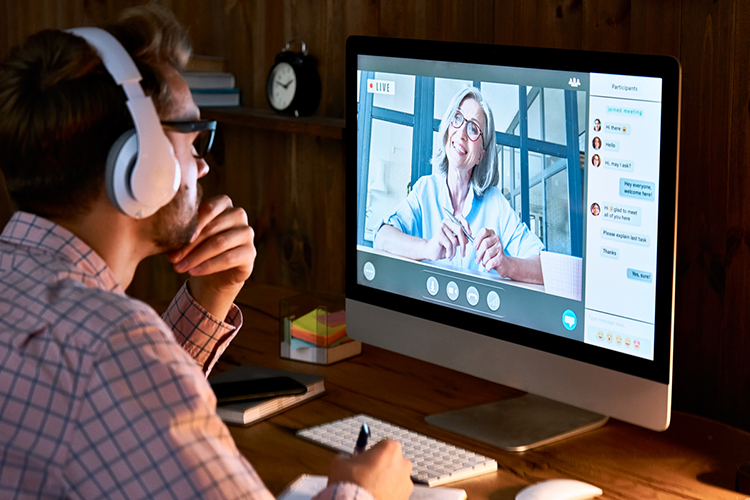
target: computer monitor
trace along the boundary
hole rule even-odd
[[[516,452],[603,425],[608,416],[659,431],[669,426],[672,376],[678,153],[681,74],[679,63],[670,57],[350,36],[346,56],[346,161],[347,165],[346,304],[348,333],[355,339],[528,392],[527,397],[426,418],[429,422]]]

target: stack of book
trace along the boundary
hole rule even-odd
[[[223,59],[204,56],[194,56],[187,65],[187,70],[182,74],[190,89],[194,101],[200,107],[216,107],[237,106],[241,104],[240,90],[235,87],[235,78],[233,74],[225,71],[225,65]]]
[[[264,419],[323,394],[325,389],[323,376],[250,365],[243,365],[223,373],[212,376],[207,380],[213,385],[221,383],[263,379],[275,377],[289,377],[306,386],[308,390],[304,394],[274,397],[243,402],[224,404],[217,406],[217,414],[226,423],[242,425],[248,425]]]

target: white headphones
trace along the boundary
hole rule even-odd
[[[152,99],[145,95],[140,83],[142,77],[131,57],[113,35],[99,28],[84,27],[66,30],[67,32],[82,38],[94,49],[101,58],[105,67],[117,84],[122,87],[127,99],[127,105],[133,120],[135,127],[121,135],[111,147],[106,162],[106,186],[109,197],[116,208],[125,214],[138,219],[150,216],[172,199],[180,186],[181,172],[171,144],[164,133]]]

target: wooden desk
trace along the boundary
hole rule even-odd
[[[605,491],[603,499],[743,499],[749,496],[733,492],[736,464],[750,459],[750,434],[712,421],[682,413],[674,413],[669,430],[658,433],[613,420],[602,428],[579,437],[520,454],[503,451],[428,425],[424,421],[425,415],[486,403],[520,394],[512,389],[374,347],[365,345],[360,356],[326,367],[278,358],[278,301],[295,293],[276,287],[248,286],[237,300],[242,304],[244,328],[216,366],[218,372],[247,363],[326,375],[327,394],[248,428],[229,426],[240,450],[251,462],[272,492],[276,494],[301,473],[325,474],[334,452],[295,437],[296,430],[358,413],[365,413],[494,458],[498,461],[498,472],[450,484],[467,490],[470,500],[511,500],[520,489],[531,483],[550,478],[574,478],[595,484]]]

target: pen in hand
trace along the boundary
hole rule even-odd
[[[353,456],[355,456],[365,451],[370,433],[369,427],[365,422],[361,427],[359,435],[354,449]]]
[[[474,241],[474,240],[472,236],[468,233],[466,229],[454,215],[454,214],[444,207],[443,208],[443,209],[450,219],[453,222],[459,225],[464,235],[465,235],[469,242],[473,247]]]

